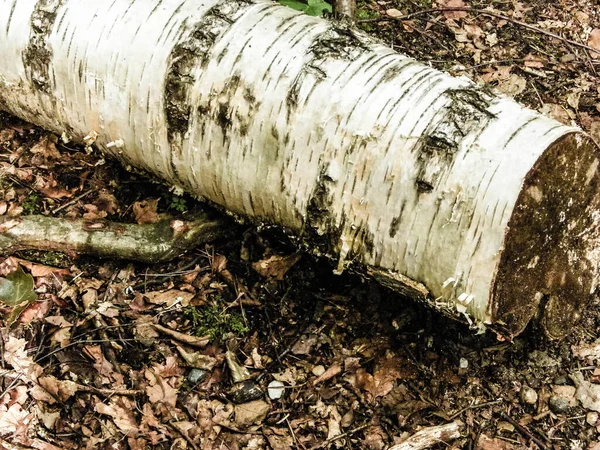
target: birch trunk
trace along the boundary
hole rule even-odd
[[[452,77],[421,64],[344,25],[310,17],[265,0],[0,0],[0,107],[24,119],[80,141],[91,132],[97,133],[96,146],[127,164],[149,172],[228,211],[290,229],[311,250],[335,258],[338,272],[354,262],[386,285],[423,300],[452,315],[466,317],[477,327],[491,326],[508,337],[516,336],[538,312],[550,336],[562,336],[578,317],[597,284],[598,148],[585,134],[481,89],[467,79]]]

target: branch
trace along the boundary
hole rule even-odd
[[[225,219],[201,213],[190,220],[166,220],[152,224],[129,224],[100,221],[72,220],[34,215],[18,217],[0,217],[0,254],[8,255],[22,250],[38,250],[83,253],[110,258],[126,259],[149,262],[156,262],[170,260],[190,249],[223,236],[228,228]]]
[[[459,421],[454,421],[447,424],[425,428],[411,436],[402,443],[392,446],[387,450],[419,450],[426,449],[438,443],[442,442],[446,443],[461,436],[461,431],[464,426],[463,422]]]

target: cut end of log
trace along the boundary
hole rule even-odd
[[[600,150],[591,138],[582,133],[571,133],[560,138],[550,146],[527,175],[508,227],[494,285],[490,304],[493,321],[502,327],[501,332],[511,337],[520,333],[533,317],[537,317],[550,338],[562,338],[579,319],[583,310],[596,289],[600,253],[598,249],[599,237],[597,229],[600,218],[600,173],[599,168]]]

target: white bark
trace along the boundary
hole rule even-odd
[[[234,213],[285,226],[318,251],[337,259],[339,272],[355,260],[384,283],[418,297],[433,299],[441,309],[455,315],[465,313],[476,325],[493,324],[509,336],[519,333],[542,304],[549,335],[560,335],[577,316],[597,283],[596,227],[598,219],[598,149],[584,134],[480,89],[467,79],[450,77],[395,52],[358,31],[261,0],[0,0],[0,107],[31,122],[79,140],[92,131],[98,132],[97,147]]]

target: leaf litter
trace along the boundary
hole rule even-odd
[[[329,264],[300,254],[284,234],[268,229],[249,229],[230,240],[188,252],[171,263],[149,265],[51,252],[28,251],[1,259],[0,445],[47,449],[109,448],[246,449],[386,448],[408,444],[436,427],[461,422],[459,437],[431,448],[516,449],[522,448],[599,449],[600,353],[599,346],[600,302],[596,299],[567,341],[549,343],[534,327],[511,343],[498,343],[489,335],[474,337],[468,330],[351,273],[335,277]],[[591,2],[484,2],[456,0],[413,2],[383,0],[359,3],[359,17],[385,17],[396,20],[425,8],[433,11],[402,20],[360,25],[391,42],[398,50],[458,75],[468,76],[562,122],[579,125],[600,140],[600,85],[596,71],[600,54],[519,26],[518,21],[600,50],[600,21]],[[87,151],[9,116],[0,116],[0,218],[36,214],[148,224],[196,206],[193,198],[181,197],[141,177],[127,173],[93,151],[94,132],[89,134]],[[454,10],[468,7],[491,10],[511,20]]]

